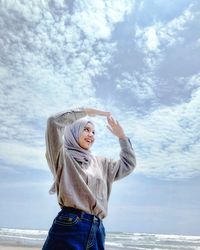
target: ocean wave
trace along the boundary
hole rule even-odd
[[[200,236],[176,235],[153,234],[141,233],[112,233],[108,232],[106,238],[106,250],[113,250],[121,249],[126,250],[130,249],[135,250],[145,250],[149,249],[160,250],[200,250]],[[0,231],[0,243],[2,244],[24,246],[34,246],[41,247],[46,238],[48,231],[46,230],[17,229],[1,228]]]

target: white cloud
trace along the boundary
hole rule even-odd
[[[138,167],[137,171],[141,172],[147,175],[158,176],[162,176],[165,178],[173,179],[180,178],[186,178],[198,174],[200,170],[200,160],[199,156],[200,148],[200,120],[198,115],[200,102],[200,90],[194,92],[190,102],[177,105],[173,107],[161,107],[149,114],[143,117],[139,117],[133,110],[128,117],[123,117],[124,122],[135,146],[138,160]]]
[[[200,73],[197,74],[192,76],[188,79],[188,85],[192,87],[200,87]]]
[[[143,28],[136,26],[136,35],[135,33],[136,42],[139,47],[143,51],[146,56],[145,58],[146,64],[150,69],[154,70],[163,59],[164,53],[166,49],[183,43],[185,39],[185,35],[187,32],[188,25],[189,25],[194,21],[198,19],[198,12],[192,11],[193,5],[192,3],[180,16],[174,18],[166,23],[164,22],[158,21],[151,25]]]
[[[195,89],[188,103],[182,103],[173,107],[159,107],[144,117],[135,111],[130,104],[125,113],[121,113],[121,107],[116,107],[113,99],[103,100],[98,97],[93,81],[95,76],[107,73],[107,64],[112,62],[112,56],[116,49],[117,42],[109,40],[116,24],[123,21],[125,16],[133,10],[134,3],[127,1],[112,1],[105,3],[83,1],[79,4],[74,1],[70,8],[62,1],[52,1],[50,5],[37,2],[24,4],[19,0],[15,6],[11,0],[3,3],[0,19],[5,28],[1,30],[2,60],[0,71],[1,83],[0,87],[1,127],[1,156],[4,162],[20,166],[43,167],[46,162],[44,156],[44,131],[47,117],[52,113],[75,106],[91,106],[111,110],[125,127],[135,146],[139,165],[137,170],[147,175],[164,175],[170,178],[193,175],[199,171],[198,160],[199,143],[194,139],[199,137],[198,120],[199,90],[198,92],[199,73],[189,78],[180,78],[180,81],[187,82],[188,86]],[[136,38],[139,47],[145,54],[146,66],[139,70],[124,70],[120,78],[115,81],[118,94],[123,91],[131,93],[134,98],[141,102],[156,99],[156,89],[159,80],[155,70],[160,61],[164,49],[173,45],[173,38],[177,40],[177,34],[185,30],[188,22],[192,21],[194,16],[189,7],[184,13],[167,24],[158,22],[143,29],[138,27],[136,31]],[[118,141],[106,131],[104,119],[96,119],[97,124],[99,141],[94,149],[96,153],[104,155],[107,145],[114,145],[106,154],[117,159],[119,148]],[[5,154],[10,148],[13,154]],[[105,145],[101,142],[104,137]]]
[[[36,147],[21,143],[18,141],[13,141],[15,140],[11,141],[13,142],[1,141],[0,146],[0,157],[4,164],[8,166],[21,167],[33,168],[38,169],[46,169],[45,152],[45,151],[44,147],[40,147],[38,146]]]
[[[110,0],[112,1],[107,1],[105,4],[106,13],[106,17],[108,18],[110,23],[117,23],[123,20],[126,15],[130,14],[134,7],[134,2],[136,1],[122,0],[124,1],[118,0]]]
[[[145,30],[146,43],[147,47],[150,51],[153,50],[157,49],[158,45],[159,47],[159,42],[156,31],[154,27],[148,27],[146,31]]]
[[[111,33],[118,22],[121,22],[126,14],[130,13],[133,3],[125,1],[110,1],[106,7],[105,2],[94,1],[70,2],[68,6],[65,1],[53,1],[49,2],[43,1],[30,1],[26,3],[23,1],[10,1],[1,2],[0,19],[2,26],[0,33],[1,54],[2,62],[0,70],[1,83],[0,88],[0,104],[1,110],[0,114],[1,124],[1,158],[7,164],[21,166],[44,168],[44,131],[47,119],[50,114],[77,106],[93,106],[100,107],[104,106],[100,100],[96,97],[95,89],[92,82],[93,77],[104,72],[106,70],[105,66],[110,60],[116,44],[109,41]]]
[[[133,94],[133,98],[137,98],[137,102],[139,100],[141,101],[151,99],[154,97],[154,90],[153,90],[155,86],[155,80],[151,74],[140,72],[135,71],[133,74],[126,72],[122,73],[122,74],[121,78],[116,80],[116,87],[118,91],[128,91],[132,93]]]
[[[123,111],[110,104],[110,109],[115,117],[119,120],[131,140],[136,153],[137,163],[136,172],[141,173],[147,176],[152,176],[165,179],[172,179],[172,180],[189,178],[198,175],[200,170],[200,125],[199,111],[200,101],[200,90],[196,87],[192,93],[190,101],[172,106],[159,106],[151,112],[149,112],[145,115],[139,113],[130,106],[126,111]],[[109,157],[118,158],[119,147],[117,139],[111,136],[102,129],[104,125],[103,120],[101,120],[101,126],[96,129],[101,131],[97,142],[97,146],[95,149],[95,153]],[[188,84],[198,78],[197,74],[188,79]],[[108,153],[105,149],[108,145],[112,145]],[[102,138],[106,138],[105,146],[102,139]],[[121,90],[120,83],[117,87]]]
[[[78,27],[83,31],[86,36],[91,37],[89,38],[93,40],[96,39],[109,39],[111,32],[111,28],[107,25],[107,21],[105,17],[105,13],[104,9],[105,7],[103,3],[104,2],[97,2],[100,3],[97,8],[97,4],[95,1],[88,3],[87,4],[87,1],[83,4],[78,5],[79,7],[76,12],[76,13],[72,19],[73,23],[78,23]],[[85,11],[85,7],[90,8],[90,11]],[[87,6],[84,5],[86,4]],[[81,23],[80,21],[81,18]],[[93,20],[92,22],[90,21]]]

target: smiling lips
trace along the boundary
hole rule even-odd
[[[93,143],[93,140],[91,139],[86,138],[85,141],[89,143]]]

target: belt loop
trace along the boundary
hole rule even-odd
[[[81,215],[80,217],[81,221],[84,217],[84,212],[82,211],[80,215]]]

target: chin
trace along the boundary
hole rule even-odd
[[[88,150],[92,147],[90,146],[83,146],[85,145],[81,146],[81,148],[83,148],[84,150]]]
[[[85,150],[89,150],[92,146],[91,144],[90,146],[86,146],[85,149]]]
[[[82,144],[83,145],[80,144],[79,144],[81,148],[83,148],[85,150],[89,150],[92,146],[94,144],[87,145],[89,144],[84,144],[86,145]]]

